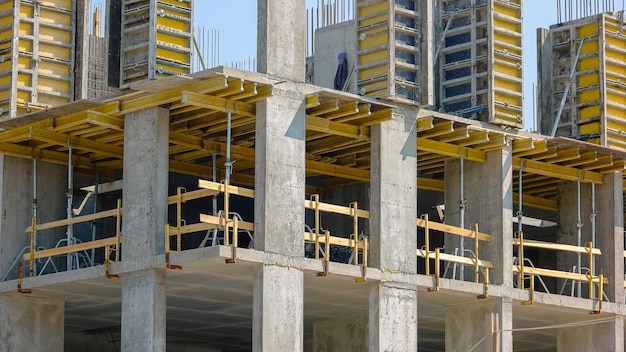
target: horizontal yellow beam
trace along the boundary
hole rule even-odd
[[[602,174],[594,172],[582,170],[570,167],[543,162],[518,158],[520,157],[513,157],[513,168],[517,170],[521,168],[526,172],[539,175],[572,181],[581,180],[581,182],[594,182],[598,184],[602,184],[603,180]]]
[[[417,150],[420,151],[428,152],[446,156],[457,157],[472,161],[481,162],[485,162],[486,158],[485,152],[475,149],[459,146],[454,144],[446,143],[418,137],[417,140]]]
[[[439,253],[439,259],[444,261],[451,262],[468,265],[474,265],[475,259],[471,258],[458,256],[446,253]],[[478,265],[481,267],[485,267],[491,269],[493,268],[493,263],[489,261],[485,260],[478,259]],[[423,249],[417,249],[416,252],[417,256],[424,258],[426,258],[426,251]],[[429,259],[436,259],[436,253],[433,251],[429,251],[428,256]]]
[[[345,238],[333,236],[329,236],[329,243],[332,245],[337,245],[354,248],[355,246],[355,241],[352,239]],[[315,242],[315,233],[309,232],[304,232],[304,241]],[[319,243],[326,243],[326,237],[324,233],[320,233],[319,238]],[[357,248],[363,248],[364,241],[358,241],[356,244]],[[369,243],[367,247],[369,250]]]
[[[117,244],[117,239],[118,238],[114,237],[107,238],[81,243],[73,245],[54,248],[38,251],[35,252],[31,258],[31,252],[23,254],[23,260],[27,261],[27,260],[44,258],[78,252],[92,249],[101,248],[107,246],[113,246]],[[122,242],[122,236],[118,239]]]
[[[306,116],[306,129],[312,131],[321,132],[334,135],[337,135],[350,138],[362,140],[370,140],[370,131],[369,127],[361,127],[349,124],[334,121],[324,118],[308,115]]]
[[[117,215],[118,209],[109,210],[87,215],[74,217],[72,218],[59,220],[41,224],[35,224],[35,231],[40,231],[69,225],[78,223],[91,221],[108,217],[114,217]],[[32,232],[32,225],[26,228],[25,232]]]
[[[92,140],[56,132],[50,130],[36,129],[32,129],[29,134],[29,138],[66,147],[69,145],[77,149],[103,155],[111,157],[122,158],[123,156],[123,148],[115,145],[97,142]]]
[[[225,189],[224,184],[205,180],[198,180],[198,187],[205,189],[223,193]],[[249,198],[254,198],[254,190],[244,188],[230,185],[229,184],[228,189],[229,194],[237,195]]]
[[[526,266],[524,268],[524,273],[536,275],[549,277],[566,279],[580,281],[589,281],[589,276],[585,274],[579,274],[571,272],[567,272],[550,269],[539,268]],[[520,269],[519,265],[513,265],[513,273],[519,273]],[[609,284],[609,278],[603,277],[603,284]],[[594,277],[592,282],[599,282],[598,277]]]
[[[231,100],[223,98],[187,91],[183,91],[182,96],[181,103],[188,104],[203,108],[224,112],[231,112],[235,114],[254,117],[256,114],[256,107],[252,104],[240,101]]]
[[[453,226],[432,221],[427,222],[423,219],[418,218],[416,221],[416,225],[420,227],[425,228],[427,224],[429,229],[444,232],[453,234],[464,237],[475,238],[476,234],[473,230],[465,229]],[[478,232],[478,239],[482,241],[491,241],[491,235],[489,235],[484,233]]]
[[[572,253],[589,254],[587,247],[584,247],[571,245],[556,243],[545,242],[541,241],[531,240],[524,239],[524,248],[528,247],[554,250],[572,252]],[[592,248],[592,253],[595,255],[602,255],[601,250],[597,248]],[[513,245],[519,246],[520,243],[519,238],[512,238]]]
[[[205,214],[200,214],[200,222],[216,225],[223,225],[224,219],[219,217]],[[242,221],[238,221],[238,228],[243,230],[254,231],[254,224],[249,222]],[[233,222],[230,218],[226,225],[229,229],[233,227]]]
[[[60,152],[34,148],[10,143],[6,143],[0,142],[0,154],[9,155],[22,158],[39,160],[52,163],[67,165],[68,163],[68,154]],[[85,156],[72,155],[72,162],[75,167],[91,168],[91,160]]]

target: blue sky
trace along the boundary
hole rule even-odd
[[[201,25],[207,29],[218,29],[220,34],[220,64],[235,62],[246,61],[256,56],[256,0],[234,0],[228,1],[196,0],[194,4],[195,8],[195,23]],[[536,28],[541,27],[546,28],[557,22],[556,7],[556,0],[524,0],[524,21],[523,25],[524,37],[524,65],[525,129],[532,129],[533,112],[533,85],[536,81],[537,58],[536,53]],[[317,7],[317,0],[307,0],[307,8]]]

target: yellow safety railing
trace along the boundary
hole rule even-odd
[[[362,266],[362,277],[356,280],[360,282],[365,281],[367,274],[367,257],[369,248],[368,237],[364,236],[360,241],[358,235],[359,231],[358,224],[359,219],[369,219],[369,212],[358,208],[358,202],[352,202],[348,207],[325,203],[320,202],[319,194],[313,194],[309,200],[305,200],[305,208],[313,210],[314,214],[314,226],[311,228],[312,232],[304,232],[305,241],[315,242],[315,259],[324,259],[324,272],[318,273],[319,277],[328,275],[330,259],[330,246],[335,245],[353,248],[353,264]],[[320,212],[337,214],[352,217],[352,238],[347,238],[331,236],[329,231],[321,229],[320,220]],[[325,247],[324,252],[324,258],[320,258],[320,243],[324,243]],[[362,255],[362,259],[359,263],[359,250]]]
[[[424,214],[420,218],[416,219],[416,225],[424,229],[425,233],[425,244],[423,248],[416,251],[416,255],[425,259],[425,267],[426,275],[435,276],[435,287],[430,291],[435,291],[439,289],[439,278],[441,277],[440,266],[440,261],[445,261],[465,265],[472,265],[474,268],[474,281],[478,284],[480,277],[480,273],[483,273],[483,283],[485,287],[485,293],[482,297],[486,297],[488,293],[489,275],[489,270],[493,268],[493,264],[486,260],[479,259],[479,241],[483,241],[487,242],[491,241],[491,236],[478,231],[478,224],[474,224],[472,229],[466,229],[429,220],[428,214]],[[438,247],[434,251],[430,249],[430,230],[438,231],[458,236],[472,238],[474,241],[474,258],[469,258],[445,253],[441,253]],[[435,259],[435,271],[431,274],[430,260]]]
[[[122,213],[121,200],[118,199],[116,208],[88,215],[81,216],[45,223],[37,224],[35,217],[32,218],[30,226],[26,228],[25,232],[30,233],[30,247],[29,252],[23,254],[23,260],[29,261],[29,276],[33,276],[34,261],[38,259],[84,251],[92,249],[105,248],[105,262],[110,259],[108,249],[115,248],[115,261],[120,261],[120,245],[122,240],[121,233],[121,221]],[[115,236],[92,241],[75,244],[69,244],[65,246],[42,250],[37,250],[37,246],[35,237],[35,233],[39,231],[63,227],[86,222],[107,218],[116,217],[116,225]]]
[[[588,283],[589,289],[589,298],[598,301],[600,311],[602,306],[603,286],[610,281],[601,274],[594,276],[594,256],[598,256],[602,255],[600,249],[594,248],[591,242],[586,243],[584,247],[564,244],[553,243],[524,239],[524,232],[517,232],[518,237],[513,239],[513,245],[518,246],[518,264],[513,266],[513,272],[518,274],[518,288],[524,289],[524,274],[530,275],[530,300],[524,304],[532,304],[534,297],[534,276],[543,276],[570,280],[575,281],[584,281]],[[588,259],[588,271],[586,274],[570,272],[534,267],[528,267],[524,265],[524,248],[533,248],[546,249],[586,255]],[[598,287],[597,295],[594,297],[593,293],[596,283]]]

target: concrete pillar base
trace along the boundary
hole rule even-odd
[[[410,287],[404,287],[387,284],[379,284],[371,288],[369,296],[369,351],[376,352],[384,352],[417,351],[418,342],[417,319],[417,289]]]
[[[445,351],[465,352],[470,351],[491,351],[506,352],[513,351],[512,324],[512,300],[504,298],[492,298],[487,300],[477,300],[473,303],[471,302],[457,305],[447,306],[446,311],[445,334]],[[504,330],[498,334],[496,330]]]
[[[0,295],[0,351],[62,351],[64,347],[64,302],[26,296],[18,296]]]
[[[121,341],[122,351],[147,351],[156,352],[165,351],[166,335],[166,310],[165,269],[153,269],[140,272],[122,278],[122,306]]]
[[[613,321],[605,323],[560,329],[557,336],[557,351],[578,352],[624,352],[624,324],[623,317],[619,316],[615,316]]]
[[[303,322],[303,282],[304,278],[302,270],[276,265],[264,265],[255,270],[254,277],[253,320],[253,352],[302,352],[304,331]]]

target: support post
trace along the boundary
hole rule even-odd
[[[417,214],[417,192],[415,178],[417,173],[415,116],[414,111],[406,109],[389,121],[377,126],[372,126],[372,165],[377,165],[371,170],[370,229],[370,263],[372,267],[410,274],[417,273],[417,227],[415,221]],[[384,283],[380,283],[370,288],[369,303],[369,351],[417,351],[417,291],[415,287]]]

